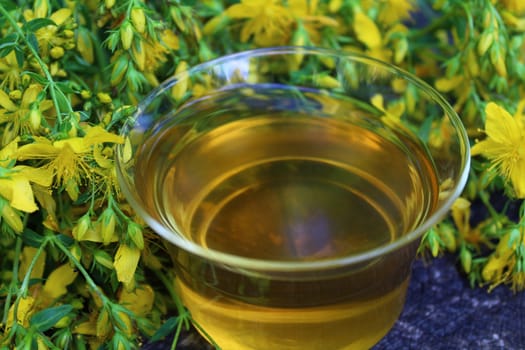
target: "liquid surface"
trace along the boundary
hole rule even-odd
[[[172,231],[205,248],[248,258],[277,261],[307,261],[338,258],[366,251],[388,243],[413,230],[433,209],[437,202],[438,182],[431,160],[417,138],[402,128],[393,130],[381,122],[381,114],[348,101],[308,91],[298,100],[296,92],[261,87],[253,89],[232,89],[196,102],[160,123],[139,152],[137,160],[136,185],[151,214]],[[254,276],[246,272],[226,269],[178,252],[173,254],[179,270],[178,288],[193,317],[225,349],[266,349],[272,346],[282,349],[344,349],[369,347],[384,335],[401,311],[412,257],[408,247],[366,266],[341,273],[324,272],[320,280],[299,281],[275,278],[271,274]],[[279,343],[269,343],[267,339],[281,339]]]

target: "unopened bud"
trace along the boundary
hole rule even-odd
[[[146,28],[146,17],[142,8],[133,8],[131,11],[131,19],[132,23],[136,30],[140,33],[144,33]]]
[[[78,220],[76,225],[75,226],[72,231],[73,235],[74,238],[79,241],[84,237],[87,232],[91,227],[91,219],[89,214],[85,214]]]
[[[18,100],[21,99],[22,95],[22,92],[20,90],[16,89],[9,92],[9,97],[14,100]]]
[[[112,99],[108,93],[103,92],[99,92],[98,94],[97,92],[97,97],[100,102],[104,104],[108,104],[112,102]]]
[[[142,250],[144,247],[144,241],[143,234],[141,226],[136,223],[131,221],[128,225],[127,230],[127,235],[135,245],[138,249]]]
[[[92,92],[88,90],[85,90],[85,89],[81,91],[80,94],[83,99],[87,99],[86,100],[91,98],[92,96]]]
[[[58,59],[64,56],[65,51],[63,50],[65,49],[59,46],[56,46],[51,49],[49,53],[50,53],[50,56],[54,59]]]
[[[131,24],[127,21],[121,25],[120,30],[120,36],[122,47],[125,50],[131,49],[130,48],[132,44],[134,33]]]
[[[337,88],[341,87],[341,82],[337,79],[331,76],[327,75],[322,75],[314,78],[315,82],[319,87],[332,89],[333,88]]]
[[[23,230],[23,224],[21,218],[11,206],[10,204],[3,200],[2,201],[2,206],[0,210],[0,215],[7,225],[17,233],[21,233]]]
[[[29,121],[31,129],[34,132],[38,131],[40,127],[41,123],[42,115],[41,111],[37,108],[31,108],[30,112],[29,113]]]
[[[116,221],[115,214],[111,208],[107,208],[102,214],[99,220],[100,226],[100,231],[103,244],[109,244],[111,241],[115,231]]]

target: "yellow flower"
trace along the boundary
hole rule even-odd
[[[364,44],[366,47],[365,53],[375,58],[385,61],[390,61],[392,55],[392,51],[385,47],[386,42],[383,38],[380,29],[372,19],[360,10],[359,9],[354,12],[353,29],[356,36],[357,40]]]
[[[73,46],[74,48],[74,38],[70,37],[64,33],[66,31],[59,31],[59,26],[67,26],[72,19],[72,11],[68,8],[61,8],[51,14],[48,18],[52,20],[56,25],[51,25],[40,28],[34,33],[37,39],[39,45],[39,49],[42,56],[47,56],[51,48],[58,46],[66,47]],[[24,11],[24,17],[26,21],[29,21],[36,18],[46,17],[47,13],[45,14],[41,11],[33,11],[29,9]]]
[[[380,10],[378,16],[378,21],[386,25],[390,25],[396,23],[401,22],[410,18],[410,14],[414,9],[414,0],[383,0],[381,3]]]
[[[314,43],[319,43],[321,40],[321,36],[320,29],[327,26],[330,27],[336,27],[340,24],[335,19],[317,14],[318,10],[318,1],[302,0],[289,0],[287,4],[290,11],[296,21],[301,21],[301,22],[308,34],[310,41]]]
[[[12,51],[4,57],[0,58],[0,89],[8,87],[10,91],[20,87],[21,83],[22,72],[24,71],[24,66],[20,67],[18,63],[16,58],[15,51]]]
[[[87,161],[92,159],[95,146],[102,143],[123,143],[123,138],[107,131],[100,126],[86,127],[87,131],[84,137],[74,137],[53,142],[43,137],[35,137],[35,142],[30,144],[21,146],[17,151],[17,156],[19,160],[34,159],[46,159],[51,161],[46,165],[46,169],[52,170],[55,177],[55,183],[58,185],[66,185],[71,180],[77,185],[84,176],[91,176],[90,167]]]
[[[119,297],[119,303],[125,307],[135,315],[142,317],[147,316],[153,307],[154,297],[154,291],[148,284],[142,284],[130,291],[125,289],[121,290]],[[125,325],[124,331],[129,335],[136,331],[133,326],[133,322],[128,313],[123,312],[119,312],[119,316],[123,321]]]
[[[281,4],[281,0],[241,0],[241,3],[233,5],[226,9],[225,14],[229,17],[235,19],[248,19],[243,24],[240,34],[240,38],[242,42],[247,42],[252,36],[256,45],[264,46],[281,45],[287,43],[290,33],[290,27],[293,22],[292,16],[289,10]]]
[[[38,97],[44,88],[40,85],[36,84],[32,84],[24,91],[20,101],[12,101],[6,93],[0,90],[0,123],[11,122],[14,136],[20,133],[38,133],[40,120],[35,124],[34,115],[35,113],[41,117],[44,114],[48,114],[54,112],[52,100],[43,100],[38,103]],[[5,143],[13,140],[4,138]]]
[[[487,138],[475,144],[472,148],[472,155],[482,155],[489,159],[492,163],[492,167],[497,168],[501,175],[510,181],[514,190],[514,194],[519,198],[525,198],[525,136],[523,122],[519,113],[513,118],[505,109],[492,102],[486,105],[486,119],[485,130]]]
[[[52,178],[52,174],[47,168],[38,168],[22,165],[13,166],[16,160],[17,144],[18,140],[16,139],[4,147],[0,152],[0,195],[9,201],[10,206],[16,209],[26,212],[35,212],[38,208],[35,202],[31,183],[37,184],[46,188],[51,185]]]

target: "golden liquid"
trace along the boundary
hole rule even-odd
[[[226,95],[236,97],[228,107],[217,111],[223,104],[208,101],[191,107],[187,123],[160,125],[154,137],[144,145],[138,158],[136,181],[139,192],[150,207],[150,212],[167,227],[205,248],[242,257],[283,262],[311,261],[341,258],[387,244],[415,228],[433,209],[437,200],[437,178],[427,154],[416,139],[406,132],[391,131],[376,118],[346,102],[323,96],[323,103],[329,102],[334,106],[328,119],[324,110],[297,108],[267,111],[263,102],[247,109],[253,101],[244,103],[240,91],[231,91]],[[223,349],[368,349],[387,333],[402,309],[415,243],[393,253],[353,266],[339,266],[306,273],[276,273],[262,269],[248,270],[214,263],[179,250],[172,252],[178,268],[177,287],[192,316]],[[258,102],[267,101],[263,93],[258,92]],[[205,118],[212,111],[215,119]]]

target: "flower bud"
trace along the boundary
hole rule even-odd
[[[462,248],[460,254],[460,261],[462,266],[464,270],[467,274],[471,272],[472,260],[472,255],[468,249],[464,248]]]
[[[144,249],[144,241],[143,234],[141,226],[136,223],[132,221],[130,221],[127,228],[127,235],[135,245],[140,250]]]
[[[228,18],[225,14],[221,14],[212,18],[208,21],[206,23],[203,28],[203,32],[205,35],[209,35],[215,33],[216,33],[222,29],[227,23],[229,19]]]
[[[134,33],[131,24],[127,21],[121,25],[120,30],[120,37],[123,49],[126,50],[130,49],[130,48],[132,44]]]
[[[81,97],[86,100],[91,98],[92,96],[92,92],[88,90],[83,89],[80,93]]]
[[[115,232],[116,220],[115,214],[111,208],[106,208],[99,219],[100,227],[100,231],[103,244],[108,244],[110,243]]]
[[[128,69],[128,61],[124,56],[120,56],[114,63],[113,68],[111,74],[110,82],[111,86],[115,86],[119,84],[123,79]]]
[[[186,61],[180,61],[176,69],[175,74],[177,76],[179,76],[179,80],[172,88],[171,93],[173,97],[177,100],[182,99],[187,90],[188,86],[188,78],[187,74],[183,74],[188,70],[188,65]]]
[[[333,88],[337,88],[341,87],[341,82],[337,79],[331,76],[327,75],[320,75],[315,77],[314,76],[314,81],[319,87],[324,88],[332,89]]]
[[[42,115],[41,111],[36,107],[37,108],[31,108],[31,109],[29,113],[29,121],[31,130],[35,133],[38,131],[41,125]]]
[[[139,33],[144,33],[146,28],[146,17],[144,13],[144,9],[136,7],[131,10],[131,16],[130,14],[132,24]]]
[[[11,206],[10,204],[3,200],[2,199],[0,214],[5,223],[10,227],[17,233],[21,233],[24,227],[21,218]]]
[[[140,40],[133,46],[132,51],[132,55],[135,60],[137,67],[140,71],[144,71],[147,67],[146,66],[146,56],[142,40]]]
[[[112,257],[109,254],[102,250],[95,250],[93,254],[95,262],[111,270],[114,268],[113,261]]]
[[[11,98],[13,100],[17,100],[21,99],[22,95],[22,92],[20,90],[16,89],[9,92],[9,98]]]
[[[58,59],[64,56],[65,51],[63,50],[65,49],[59,46],[56,46],[51,49],[49,53],[50,53],[50,56],[54,59]]]
[[[112,102],[112,100],[109,94],[104,92],[99,92],[98,94],[97,92],[97,97],[100,102],[104,104],[108,104]]]
[[[337,13],[342,6],[343,4],[343,0],[330,0],[328,5],[328,9],[330,13]]]
[[[78,220],[72,231],[73,235],[73,236],[76,240],[80,241],[91,227],[91,219],[89,214],[85,214]]]

